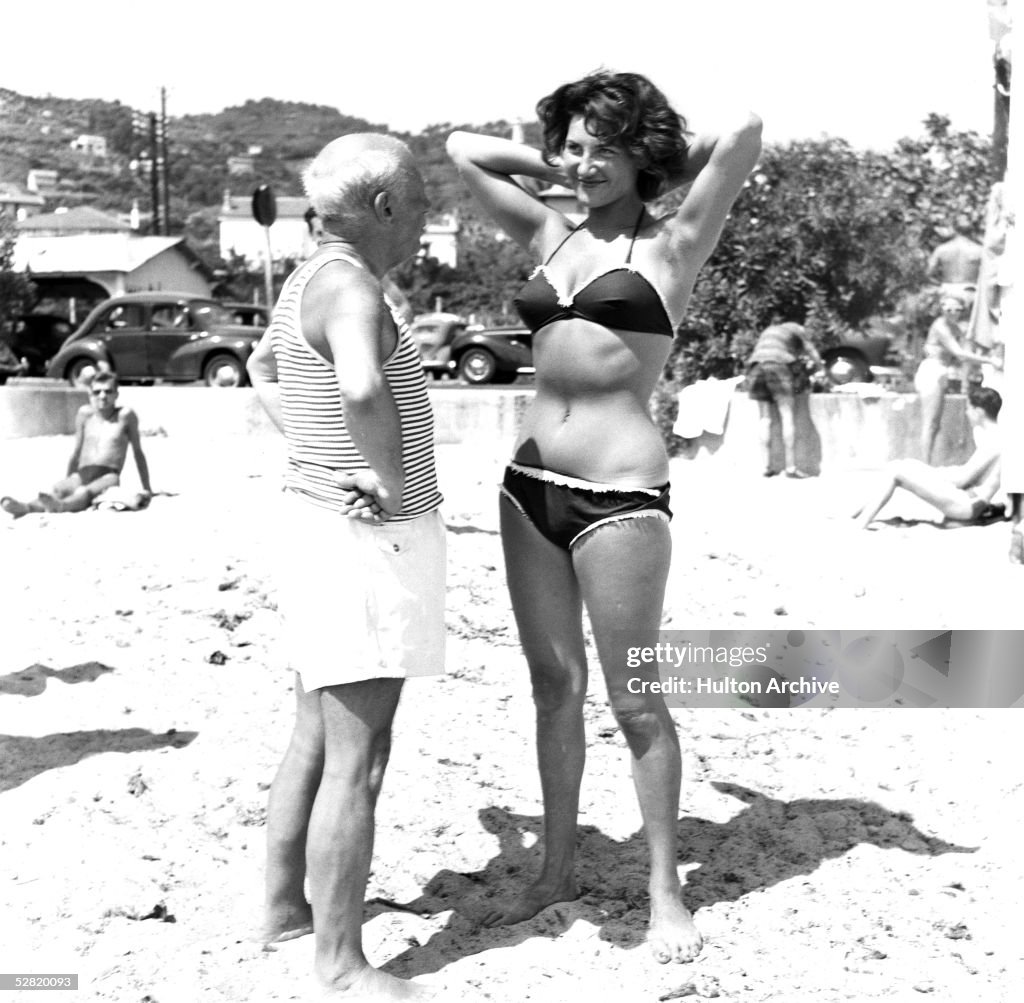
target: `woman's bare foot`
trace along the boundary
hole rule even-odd
[[[322,998],[324,1003],[396,1003],[400,1001],[424,1001],[437,998],[436,991],[430,987],[407,980],[399,979],[368,965],[345,987],[336,986],[326,989]]]
[[[493,908],[484,915],[482,922],[484,926],[490,927],[520,923],[530,919],[549,906],[559,902],[572,901],[580,896],[574,877],[570,876],[557,883],[537,882],[528,887],[524,892],[508,901],[503,905]]]
[[[260,940],[266,945],[286,942],[313,933],[313,921],[311,908],[306,902],[301,906],[285,906],[267,909],[263,927],[260,933]]]
[[[682,963],[692,961],[699,953],[703,945],[703,941],[691,915],[682,902],[680,891],[661,895],[651,894],[651,918],[647,938],[653,956],[661,965],[671,962]]]

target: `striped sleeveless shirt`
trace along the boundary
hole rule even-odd
[[[303,264],[290,275],[276,304],[267,332],[276,362],[287,451],[285,486],[321,507],[340,511],[342,490],[333,480],[332,471],[368,467],[349,435],[334,366],[312,348],[301,331],[300,305],[306,285],[324,264],[338,259],[363,268],[361,263],[343,252],[334,250]],[[435,472],[433,418],[420,357],[403,318],[389,305],[398,333],[396,347],[382,367],[399,412],[402,437],[402,459],[405,477],[401,511],[390,520],[396,522],[409,521],[438,507],[442,501]]]

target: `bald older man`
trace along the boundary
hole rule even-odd
[[[430,995],[427,989],[370,967],[362,948],[361,925],[375,830],[375,807],[389,756],[392,723],[405,679],[444,671],[444,534],[434,460],[432,415],[418,352],[400,315],[385,301],[381,283],[386,271],[417,252],[428,206],[423,183],[406,146],[392,137],[358,133],[331,142],[318,154],[303,176],[306,193],[324,228],[317,251],[287,279],[266,332],[249,363],[250,377],[270,417],[286,436],[287,464],[283,509],[271,526],[283,545],[278,598],[288,663],[296,672],[297,710],[292,738],[271,789],[268,806],[265,940],[269,942],[315,933],[315,971],[331,999],[404,1000]]]

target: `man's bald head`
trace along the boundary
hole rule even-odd
[[[422,191],[422,179],[408,147],[396,138],[380,134],[361,133],[347,135],[334,140],[322,149],[302,175],[307,198],[329,232],[349,240],[359,240],[373,216],[374,201],[380,193],[386,193],[399,204],[403,204],[411,191]]]

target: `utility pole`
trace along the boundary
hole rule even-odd
[[[158,235],[162,232],[161,221],[159,173],[158,150],[157,119],[156,114],[151,112],[148,117],[149,121],[149,133],[150,147],[149,151],[150,167],[150,180],[152,211],[152,231],[154,235]]]
[[[168,173],[169,169],[167,134],[166,94],[166,88],[161,86],[160,154],[162,185],[162,199],[163,209],[162,214],[164,235],[168,235],[170,226],[169,191]]]

